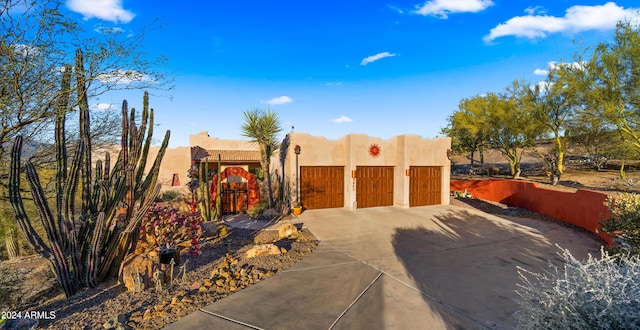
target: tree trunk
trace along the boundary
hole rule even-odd
[[[512,174],[513,179],[517,179],[520,177],[521,171],[520,164],[518,160],[514,158],[513,158],[509,160],[510,166],[511,176]]]

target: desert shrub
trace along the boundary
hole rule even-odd
[[[175,190],[167,190],[163,192],[154,200],[157,202],[166,202],[174,200],[182,195],[179,191]]]
[[[265,201],[260,201],[252,207],[251,208],[247,210],[247,214],[252,218],[256,218],[257,217],[267,208],[267,204],[269,204]]]
[[[602,248],[600,258],[594,258],[591,254],[585,262],[575,259],[568,250],[562,249],[561,255],[566,263],[563,268],[550,264],[551,269],[542,273],[534,273],[518,266],[521,281],[518,285],[518,303],[521,309],[517,315],[519,323],[517,328],[526,329],[640,329],[640,260],[638,256],[621,255],[614,257]]]
[[[155,203],[150,207],[148,211],[142,219],[139,234],[139,243],[138,247],[145,251],[155,250],[160,248],[174,248],[179,244],[190,241],[195,237],[197,240],[202,234],[202,222],[199,212],[187,214],[181,214],[177,209],[161,204]]]
[[[616,244],[616,251],[624,253],[629,253],[633,255],[640,255],[640,195],[632,193],[621,193],[616,197],[609,196],[605,202],[612,216],[601,223],[603,231],[607,233],[613,237]]]

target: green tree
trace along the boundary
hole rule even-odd
[[[442,133],[452,138],[452,146],[454,151],[469,154],[472,169],[474,166],[476,152],[483,153],[483,148],[487,145],[489,133],[489,129],[486,124],[485,120],[487,107],[487,98],[480,96],[475,97],[464,99],[459,103],[459,108],[453,115],[448,118],[449,123],[447,127],[442,129]],[[481,155],[481,162],[484,160]]]
[[[552,184],[556,185],[564,171],[564,156],[566,149],[564,141],[564,133],[568,124],[572,119],[578,103],[578,93],[570,82],[571,72],[577,70],[582,70],[579,66],[563,63],[551,67],[545,81],[537,84],[531,90],[530,94],[527,98],[532,101],[533,111],[533,119],[540,127],[544,133],[550,133],[553,143],[553,148],[545,153],[539,150],[535,150],[537,154],[541,156],[551,173],[551,180]]]
[[[623,139],[637,150],[640,148],[640,31],[638,22],[626,21],[617,23],[613,41],[608,43],[604,42],[598,44],[590,55],[583,61],[585,69],[574,72],[573,82],[581,92],[580,97],[581,106],[588,120],[599,121],[602,126],[602,131],[606,132],[612,126],[619,131]],[[621,168],[621,178],[625,178],[623,161]]]
[[[486,96],[488,104],[487,111],[487,123],[490,134],[489,139],[491,147],[499,151],[509,161],[511,174],[514,178],[518,178],[521,172],[521,162],[522,156],[525,150],[532,147],[537,139],[541,136],[543,131],[540,125],[536,121],[532,120],[534,108],[530,99],[531,93],[531,88],[525,81],[515,80],[502,94],[490,93]]]
[[[600,43],[595,49],[586,66],[583,85],[584,91],[582,101],[587,105],[603,109],[604,115],[636,147],[640,149],[640,136],[638,132],[638,125],[640,121],[640,32],[636,23],[628,22],[622,22],[617,25],[613,43]]]
[[[578,110],[566,125],[565,134],[568,142],[587,156],[592,159],[592,164],[595,170],[600,171],[606,164],[607,160],[618,156],[619,152],[617,149],[622,143],[621,137],[615,126],[610,124],[603,116],[601,109],[590,107],[585,107]]]
[[[259,146],[261,157],[261,166],[265,174],[267,188],[268,202],[269,207],[274,207],[274,202],[271,181],[271,173],[270,171],[271,157],[277,155],[280,144],[276,136],[283,130],[279,121],[279,116],[277,112],[271,110],[253,109],[244,112],[245,120],[241,128],[241,134]]]

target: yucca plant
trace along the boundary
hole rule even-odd
[[[63,74],[61,97],[58,104],[55,128],[56,160],[56,202],[55,215],[49,204],[34,165],[28,161],[24,164],[24,172],[48,239],[48,243],[35,231],[25,210],[20,190],[22,137],[16,137],[11,153],[11,168],[9,182],[9,198],[19,227],[35,251],[51,262],[57,279],[68,298],[80,289],[87,286],[94,287],[106,277],[116,275],[124,256],[135,248],[137,234],[142,218],[159,192],[160,186],[156,184],[160,165],[168,144],[170,132],[166,132],[164,139],[154,162],[145,178],[144,173],[153,132],[153,111],[148,108],[148,93],[144,94],[142,116],[139,128],[136,124],[134,108],[129,114],[127,102],[123,100],[122,111],[122,137],[119,155],[113,167],[110,166],[110,155],[106,152],[104,164],[99,159],[92,169],[91,153],[90,120],[84,75],[82,53],[77,50],[75,67],[80,116],[80,139],[76,145],[74,155],[68,165],[65,125],[69,94],[71,78],[71,67],[66,67]],[[80,187],[81,191],[81,205],[77,209],[75,202]]]

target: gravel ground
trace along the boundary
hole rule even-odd
[[[54,312],[55,318],[40,317],[36,327],[54,329],[115,329],[119,325],[124,328],[143,329],[157,329],[172,323],[192,312],[200,308],[271,276],[290,267],[314,250],[318,243],[317,239],[307,229],[302,229],[298,238],[294,240],[286,239],[278,241],[278,230],[253,231],[233,228],[226,237],[207,242],[201,245],[202,254],[193,258],[184,251],[181,255],[181,265],[186,265],[186,272],[175,269],[174,283],[158,292],[154,289],[148,289],[141,293],[130,293],[114,279],[103,283],[97,288],[83,291],[67,300],[61,293],[50,300],[31,307],[19,307],[20,312],[33,311],[45,312],[49,315]],[[247,260],[243,254],[256,244],[273,243],[286,254],[259,256]],[[8,328],[31,326],[36,321],[23,319],[19,326],[14,321]]]

